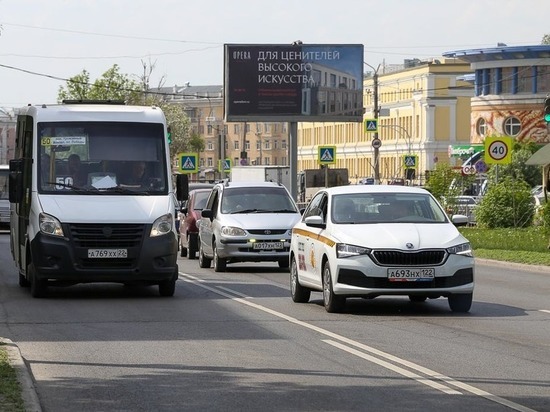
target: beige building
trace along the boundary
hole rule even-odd
[[[231,160],[231,166],[245,163],[251,165],[288,165],[288,130],[287,123],[281,122],[224,123],[222,85],[208,86],[192,86],[188,84],[180,87],[160,88],[160,92],[165,94],[168,102],[183,105],[191,121],[192,132],[202,137],[205,142],[205,151],[199,154],[199,161],[200,177],[211,178],[218,178],[220,175],[218,170],[219,160],[223,158]]]
[[[449,145],[470,144],[470,99],[474,94],[472,84],[456,79],[462,75],[472,73],[469,64],[455,60],[438,59],[427,62],[414,61],[413,66],[397,70],[393,66],[391,72],[385,72],[384,66],[378,69],[378,90],[376,90],[372,71],[364,80],[364,104],[366,111],[364,118],[367,122],[374,119],[374,99],[377,91],[380,114],[377,123],[381,144],[378,157],[381,184],[396,178],[410,178],[410,184],[423,184],[426,171],[432,170],[437,162],[453,162],[449,157]],[[365,132],[365,123],[299,123],[298,128],[298,170],[318,168],[318,146],[336,146],[336,163],[328,167],[348,168],[351,182],[356,183],[364,177],[375,177],[375,151],[372,145],[374,132]],[[412,156],[414,165],[409,164]],[[405,172],[407,168],[415,171]]]

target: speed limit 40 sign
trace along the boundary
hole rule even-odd
[[[485,140],[485,153],[484,157],[485,163],[490,164],[507,164],[511,163],[512,139],[511,137],[487,137]]]

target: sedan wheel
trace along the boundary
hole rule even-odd
[[[298,273],[297,264],[294,256],[292,256],[290,266],[290,283],[291,295],[294,302],[299,303],[306,303],[309,301],[311,292],[310,290],[300,285],[298,277]]]
[[[191,259],[195,259],[196,255],[196,247],[190,235],[187,236],[188,252],[188,258]]]
[[[211,259],[206,257],[204,254],[203,248],[202,245],[200,238],[199,241],[199,267],[202,268],[210,268],[211,263]]]
[[[224,258],[219,257],[218,250],[217,246],[216,245],[214,241],[213,248],[213,252],[214,260],[213,258],[214,264],[214,271],[217,272],[226,272],[227,260]]]
[[[330,265],[326,262],[323,268],[323,299],[325,308],[327,312],[332,313],[337,313],[343,311],[345,304],[346,298],[343,296],[334,295]]]

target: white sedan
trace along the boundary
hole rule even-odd
[[[312,199],[303,214],[301,221],[294,226],[292,233],[290,257],[290,279],[291,295],[294,302],[308,303],[312,291],[322,291],[325,309],[329,312],[340,312],[345,308],[346,297],[372,298],[383,295],[405,295],[414,303],[441,297],[447,298],[451,310],[455,312],[467,312],[471,309],[474,286],[474,260],[470,244],[455,227],[467,224],[467,216],[457,215],[450,220],[441,206],[429,192],[420,188],[389,185],[350,185],[322,189]]]

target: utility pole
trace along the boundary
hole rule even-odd
[[[378,71],[379,65],[374,73],[373,77],[374,89],[374,118],[377,124],[377,129],[374,135],[374,139],[379,139],[378,132],[379,105],[378,101],[379,99]],[[379,147],[377,144],[374,148],[374,174],[375,184],[380,184],[380,175],[379,152]]]
[[[378,130],[379,106],[379,93],[378,72],[380,65],[376,68],[365,62],[363,63],[373,69],[373,84],[374,92],[373,90],[374,106],[373,111],[374,115],[374,119],[377,125]],[[380,184],[380,170],[379,153],[379,149],[380,145],[373,145],[374,153],[374,176],[375,184]],[[376,129],[373,137],[373,141],[379,139],[378,132]]]

